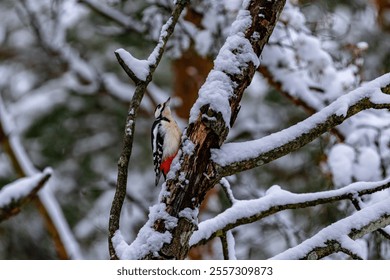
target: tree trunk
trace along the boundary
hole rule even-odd
[[[189,240],[197,225],[197,218],[189,219],[187,215],[183,215],[183,210],[196,212],[203,200],[207,191],[211,189],[221,178],[214,172],[210,157],[210,149],[220,147],[225,140],[229,131],[229,127],[233,125],[239,110],[239,103],[246,88],[250,83],[257,67],[253,62],[249,61],[244,66],[240,67],[241,73],[225,73],[235,85],[233,94],[229,100],[231,111],[230,125],[226,123],[221,112],[217,112],[208,104],[201,106],[196,121],[190,123],[184,134],[179,157],[180,168],[176,172],[174,178],[167,178],[166,187],[169,194],[162,197],[161,202],[165,203],[167,213],[171,216],[177,218],[177,225],[172,228],[166,228],[164,219],[157,220],[154,224],[154,229],[160,232],[170,231],[172,237],[171,242],[164,244],[159,253],[159,259],[184,259],[187,255],[189,248]],[[260,55],[271,34],[286,1],[251,0],[247,7],[252,19],[251,23],[242,30],[243,35],[250,43],[256,56]],[[243,49],[231,50],[232,54],[239,56]],[[157,257],[149,254],[146,259],[153,259]]]

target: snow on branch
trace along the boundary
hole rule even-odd
[[[308,29],[305,17],[297,6],[288,1],[275,31],[263,53],[262,65],[259,69],[266,79],[280,91],[295,103],[303,107],[311,113],[318,111],[341,95],[357,86],[360,80],[357,76],[358,67],[355,65],[337,65],[330,54],[323,45],[323,41]]]
[[[236,260],[235,247],[235,240],[232,232],[231,231],[227,231],[220,237],[221,239],[223,255],[225,260]]]
[[[129,245],[125,242],[120,230],[116,232],[112,239],[113,245],[115,248],[115,253],[119,259],[139,259],[143,257],[151,252],[157,252],[159,248],[162,244],[171,240],[172,236],[168,230],[162,233],[159,233],[153,230],[153,224],[156,220],[161,219],[166,220],[167,229],[174,228],[177,224],[177,219],[169,215],[165,210],[165,205],[160,203],[161,204],[157,204],[150,208],[149,220],[141,229],[138,234],[137,239],[133,243]]]
[[[300,148],[341,123],[346,119],[356,114],[361,111],[372,108],[379,109],[390,108],[390,96],[385,93],[382,89],[387,88],[390,84],[390,74],[386,74],[360,87],[341,97],[320,111],[299,123],[281,131],[256,140],[238,143],[229,143],[225,144],[219,149],[212,150],[212,159],[216,164],[215,168],[221,177],[226,176],[257,167],[272,161]]]
[[[254,222],[271,215],[284,210],[291,209],[305,208],[327,203],[344,200],[351,200],[357,197],[374,193],[390,188],[390,177],[389,179],[377,182],[357,182],[340,189],[328,191],[313,193],[296,194],[283,190],[278,186],[273,186],[267,191],[266,195],[260,198],[251,200],[238,200],[229,208],[215,217],[200,223],[190,240],[190,247],[205,244],[210,240],[238,226]]]
[[[142,81],[145,81],[149,74],[150,73],[149,64],[147,60],[141,60],[137,59],[124,49],[121,48],[117,50],[116,49],[115,54],[120,64],[125,71],[128,75],[134,82],[136,84],[137,84]]]
[[[143,258],[148,259],[184,259],[187,255],[189,247],[189,239],[196,227],[197,223],[196,215],[188,213],[197,213],[206,192],[218,182],[220,178],[215,177],[210,169],[212,165],[209,159],[211,147],[218,147],[225,141],[229,128],[234,122],[239,110],[239,103],[245,89],[249,84],[258,64],[258,58],[262,50],[274,28],[285,3],[284,0],[270,2],[265,0],[245,1],[242,9],[233,24],[231,34],[224,45],[215,61],[214,67],[201,91],[200,96],[191,111],[190,123],[182,139],[183,145],[172,165],[171,170],[167,177],[166,184],[160,196],[160,204],[166,205],[165,212],[171,217],[178,219],[177,226],[170,228],[166,226],[169,219],[159,219],[154,222],[152,228],[156,236],[161,234],[170,233],[172,237],[169,242],[160,243]],[[160,53],[158,45],[147,60],[152,63],[155,58],[160,59]],[[110,234],[114,235],[119,226],[119,219],[116,226],[110,226]],[[111,218],[120,215],[120,207],[110,214]],[[141,244],[142,236],[138,235],[136,240],[130,245]],[[125,162],[129,158],[120,158],[119,163]],[[124,243],[115,241],[120,245],[122,251]],[[123,168],[123,172],[127,171],[127,162]],[[113,206],[119,204],[114,197]],[[115,251],[109,250],[112,258]],[[147,242],[154,240],[152,235]],[[184,1],[175,1],[177,5]],[[160,35],[164,39],[164,32]],[[120,179],[118,175],[118,189]],[[127,173],[119,174],[121,177]],[[226,60],[231,61],[231,66]],[[189,144],[192,149],[187,149]],[[126,189],[126,184],[121,182]],[[160,41],[159,46],[164,41]],[[212,92],[213,88],[217,92]]]
[[[104,4],[100,1],[90,0],[79,0],[80,3],[84,4],[97,13],[119,24],[125,28],[125,29],[137,32],[137,33],[141,33],[145,31],[145,26],[131,17],[109,6]]]
[[[159,64],[164,52],[167,43],[174,30],[176,24],[182,12],[189,1],[188,0],[176,1],[176,2],[170,17],[161,30],[160,36],[157,45],[149,56],[147,60],[138,60],[133,57],[127,52],[123,50],[117,50],[115,53],[119,63],[127,74],[136,84],[135,92],[132,98],[128,112],[123,139],[123,145],[120,157],[118,161],[118,172],[116,189],[110,212],[109,227],[109,251],[111,260],[119,257],[113,243],[118,244],[118,237],[119,224],[122,206],[126,195],[128,168],[129,163],[132,152],[133,139],[137,115],[142,99],[146,92],[146,88],[151,81],[155,70]],[[126,254],[129,256],[132,254]],[[120,242],[119,244],[124,244]]]
[[[135,90],[132,86],[121,81],[112,73],[104,73],[87,60],[84,55],[66,40],[67,29],[71,23],[67,23],[67,10],[65,2],[58,5],[66,12],[60,13],[55,13],[49,17],[45,13],[33,9],[28,1],[22,0],[20,6],[24,12],[23,19],[28,21],[39,43],[49,56],[59,60],[64,68],[71,74],[71,79],[66,75],[56,83],[64,81],[63,87],[69,88],[78,93],[88,94],[104,91],[112,96],[128,103],[131,98],[131,93]],[[141,32],[145,29],[140,26],[128,16],[118,11],[95,0],[83,0],[82,2],[91,9],[107,17],[112,19],[128,28],[133,28]],[[126,72],[131,74],[134,80],[144,80],[149,71],[149,64],[144,60],[139,60],[133,57],[123,49],[123,59],[118,55],[118,59],[125,61],[135,69],[133,74],[123,61],[123,64]],[[73,7],[72,13],[78,13],[82,13],[81,7]]]
[[[0,189],[0,222],[9,218],[19,213],[21,209],[21,207],[29,202],[34,198],[37,193],[45,184],[52,175],[52,171],[50,168],[46,168],[42,173],[39,173],[32,176],[19,179],[5,186]]]
[[[346,218],[340,220],[318,232],[316,235],[300,244],[281,253],[271,259],[320,259],[329,255],[340,251],[345,253],[356,259],[364,259],[364,249],[360,247],[359,243],[353,240],[358,239],[367,234],[382,228],[390,224],[390,199],[389,198],[365,208],[357,212]]]
[[[78,91],[88,93],[94,92],[99,88],[101,80],[97,71],[91,64],[84,60],[78,50],[70,45],[66,40],[67,36],[67,30],[68,26],[64,23],[67,16],[68,16],[66,12],[52,14],[49,16],[44,12],[34,9],[32,4],[29,1],[21,0],[21,6],[23,13],[23,19],[28,21],[39,43],[43,50],[52,57],[59,59],[63,66],[73,74],[77,83],[70,85]],[[67,9],[62,6],[65,11]],[[65,5],[63,2],[61,5]]]
[[[206,193],[222,179],[214,173],[213,164],[210,160],[210,152],[212,148],[220,147],[225,140],[230,128],[235,121],[239,111],[241,99],[245,90],[250,83],[258,65],[260,55],[274,28],[285,3],[284,0],[271,1],[263,0],[245,1],[233,24],[229,35],[214,62],[214,67],[199,92],[199,97],[191,110],[189,124],[182,137],[182,147],[172,164],[171,169],[167,177],[165,195],[161,196],[161,202],[166,204],[166,212],[172,216],[179,218],[177,227],[169,231],[173,234],[171,242],[163,244],[156,257],[154,251],[146,256],[147,259],[162,258],[183,259],[187,256],[189,248],[189,240],[197,225],[193,220],[180,217],[181,212],[187,209],[196,212],[204,198]],[[154,223],[154,229],[158,232],[166,232],[165,220],[159,220]],[[189,144],[192,148],[188,150]]]
[[[122,49],[115,50],[115,54],[119,63],[131,79],[137,84],[141,82],[150,83],[152,76],[160,61],[165,50],[166,45],[173,32],[182,11],[187,4],[188,0],[183,1],[177,1],[171,15],[167,21],[162,27],[159,39],[157,45],[149,56],[147,60],[140,60],[135,58],[128,52]]]
[[[56,199],[48,187],[37,193],[37,202],[42,216],[43,216],[50,233],[55,243],[58,256],[63,259],[81,259],[82,255],[78,244],[74,237],[72,232],[64,216],[61,208]],[[3,100],[0,95],[0,140],[4,147],[6,152],[9,156],[15,169],[20,176],[25,177],[32,177],[40,173],[34,166],[26,152],[15,129],[11,118],[5,108]]]

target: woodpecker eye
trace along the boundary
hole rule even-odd
[[[156,109],[160,109],[162,105],[160,103],[156,108]]]

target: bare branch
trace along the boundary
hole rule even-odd
[[[219,149],[212,150],[212,159],[215,163],[215,169],[220,177],[223,177],[260,166],[270,162],[294,151],[302,147],[357,113],[370,108],[379,109],[390,108],[390,97],[382,92],[381,88],[389,86],[390,82],[390,74],[386,74],[341,97],[317,113],[309,117],[305,120],[289,128],[262,138],[257,140],[240,143],[231,143],[225,144]]]

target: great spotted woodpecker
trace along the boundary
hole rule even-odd
[[[155,181],[155,185],[157,186],[161,176],[161,171],[164,176],[166,180],[166,176],[170,169],[171,164],[178,151],[180,143],[181,131],[176,122],[171,115],[171,111],[169,106],[170,102],[170,97],[165,102],[158,105],[155,110],[155,120],[152,126],[151,136],[151,140],[153,155],[154,169],[156,176]]]

